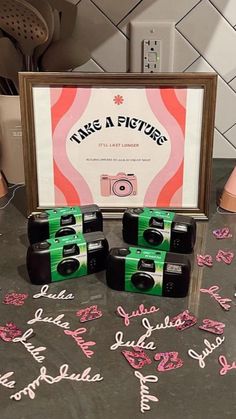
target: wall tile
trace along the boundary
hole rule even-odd
[[[236,93],[236,78],[235,78],[229,83],[230,85],[235,91]]]
[[[202,2],[197,5],[190,14],[185,17],[177,26],[178,29],[197,50],[209,63],[226,81],[230,81],[236,74],[236,54],[232,54],[232,46],[236,44],[236,32],[227,22],[217,10],[212,6],[210,2],[206,0],[202,0]]]
[[[76,25],[72,35],[83,41],[91,52],[91,57],[99,64],[100,62],[102,67],[105,71],[112,72],[127,72],[127,54],[128,42],[125,36],[106,18],[104,14],[99,11],[95,5],[87,0],[82,0],[77,7]]]
[[[236,123],[231,129],[224,134],[224,135],[231,143],[235,148],[236,150]]]
[[[135,7],[140,0],[118,0],[113,1],[109,0],[92,0],[94,4],[96,4],[101,10],[114,24],[118,24],[121,20],[131,9]]]
[[[230,144],[224,138],[217,130],[215,130],[214,141],[213,158],[236,158],[236,149]]]
[[[235,26],[236,24],[236,1],[234,0],[211,0],[211,1],[222,14],[231,24],[233,26]]]
[[[73,72],[77,71],[78,72],[88,72],[86,73],[93,72],[103,72],[103,70],[99,65],[95,63],[93,59],[90,59],[87,63],[83,64],[83,65],[73,69]]]
[[[218,76],[217,91],[216,113],[215,118],[215,125],[219,131],[223,133],[233,125],[236,121],[236,94],[232,90],[222,78]],[[192,65],[188,68],[188,72],[194,71],[201,72],[210,72],[214,71],[206,61],[201,57]]]
[[[216,115],[216,120],[215,124],[218,129],[223,133],[236,122],[236,95],[228,85],[219,77],[218,78],[217,98]]]
[[[144,0],[120,23],[119,28],[129,37],[129,22],[132,20],[165,20],[177,22],[197,4],[200,0]]]
[[[174,56],[173,71],[181,72],[183,71],[195,61],[199,56],[197,52],[185,39],[176,29],[175,32],[174,52]]]

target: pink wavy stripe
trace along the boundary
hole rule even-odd
[[[63,89],[59,99],[54,105],[51,110],[51,118],[52,132],[54,136],[54,131],[59,121],[70,108],[73,103],[75,99],[77,90],[76,87],[69,87],[68,89]],[[66,202],[75,202],[80,203],[80,199],[78,193],[70,181],[66,178],[62,172],[63,168],[59,168],[56,163],[54,158],[53,162],[54,172],[54,186],[60,189],[62,188],[65,196]],[[56,203],[56,197],[55,200]]]
[[[61,191],[62,190],[58,189],[55,185],[55,197],[57,204],[57,205],[62,206],[66,206],[67,204],[67,202],[65,196]]]
[[[178,207],[180,205],[178,204],[182,202],[182,187],[180,187],[175,193],[172,197],[171,201],[170,202],[170,206],[174,207]]]
[[[183,135],[185,135],[186,111],[186,107],[182,106],[178,99],[176,95],[176,89],[172,89],[161,89],[161,95],[164,104],[169,112],[176,120],[182,131]],[[172,177],[166,184],[161,191],[158,197],[156,204],[158,206],[164,206],[169,207],[172,198],[176,190],[177,190],[181,187],[182,189],[183,179],[184,158],[176,173]],[[178,203],[177,206],[180,206],[182,202],[182,198]]]
[[[148,188],[144,198],[144,205],[151,206],[156,206],[159,194],[165,185],[175,174],[180,166],[183,159],[184,149],[184,136],[181,128],[174,117],[168,110],[164,104],[162,99],[161,94],[159,89],[146,89],[146,93],[149,104],[152,111],[156,117],[159,122],[164,126],[168,134],[169,139],[171,143],[171,150],[169,158],[167,163],[163,169],[157,174],[151,182]]]
[[[184,108],[186,108],[186,104],[187,90],[182,88],[176,88],[175,90],[175,94],[177,99]]]
[[[51,105],[52,108],[58,100],[59,100],[62,93],[62,88],[61,88],[54,87],[50,89]]]
[[[172,89],[168,88],[170,89],[162,89],[161,92],[161,96],[163,100],[163,102],[170,114],[174,117],[181,128],[184,135],[185,132],[186,108],[181,105],[176,96],[175,91],[177,89]]]
[[[169,207],[173,196],[180,187],[182,192],[183,175],[183,167],[184,161],[182,160],[181,164],[178,169],[175,173],[173,177],[165,184],[158,197],[156,204],[157,208],[159,206]],[[182,202],[182,193],[181,194],[181,199],[177,204],[176,202],[176,206],[180,206]]]
[[[93,202],[93,198],[89,186],[83,177],[74,167],[71,163],[67,155],[66,145],[68,133],[73,125],[80,119],[88,104],[91,93],[91,88],[78,88],[76,94],[75,98],[72,104],[65,114],[60,119],[55,127],[53,135],[53,147],[54,159],[58,167],[63,168],[63,174],[67,179],[79,193],[80,201],[82,205],[88,204]],[[77,202],[67,202],[68,205],[73,205]],[[63,185],[60,185],[61,192],[63,193]],[[79,144],[78,146],[78,154],[79,152]]]

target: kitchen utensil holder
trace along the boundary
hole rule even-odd
[[[14,184],[25,183],[24,172],[23,148],[22,146],[22,134],[19,96],[0,95],[0,168],[9,183]]]

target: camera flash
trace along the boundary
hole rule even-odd
[[[95,212],[91,212],[93,213],[84,214],[84,221],[90,221],[96,219],[96,214]]]
[[[175,232],[176,231],[180,231],[187,232],[187,225],[176,223],[174,227]]]
[[[96,250],[100,248],[102,248],[102,242],[100,241],[95,241],[97,242],[92,242],[88,244],[88,250]]]
[[[179,265],[173,264],[169,264],[168,262],[166,269],[167,272],[172,273],[176,273],[181,274],[182,272],[182,267]]]

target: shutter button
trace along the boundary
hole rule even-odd
[[[129,249],[126,248],[122,248],[118,250],[118,254],[121,256],[126,256],[130,253]]]
[[[48,217],[47,213],[43,212],[39,214],[38,217],[43,219],[48,218]]]
[[[48,249],[50,246],[50,244],[46,241],[42,242],[41,241],[38,245],[39,249],[44,250]]]
[[[142,208],[136,208],[132,209],[132,212],[135,214],[140,214],[144,211],[143,210]]]

